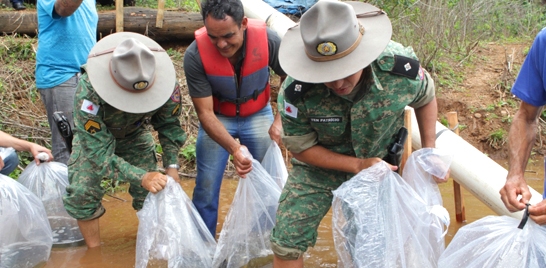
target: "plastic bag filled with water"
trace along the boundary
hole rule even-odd
[[[149,193],[144,202],[143,208],[137,212],[139,221],[136,250],[136,268],[153,267],[167,267],[171,268],[186,267],[204,268],[212,266],[212,259],[216,246],[216,242],[209,231],[193,204],[180,185],[171,177],[167,175],[168,179],[165,189],[155,194]]]
[[[9,177],[0,174],[0,268],[20,268],[33,267],[44,264],[49,258],[52,245],[52,238],[51,231],[44,207],[38,197],[21,184]]]
[[[39,165],[32,161],[20,175],[18,181],[26,187],[38,197],[44,205],[49,222],[52,230],[53,238],[53,244],[57,246],[62,246],[78,245],[83,243],[83,237],[80,231],[76,220],[69,215],[63,205],[62,197],[66,192],[66,188],[68,185],[68,170],[65,164],[57,162],[44,162]]]
[[[252,170],[248,173],[244,179],[240,178],[234,197],[233,201],[227,214],[220,234],[216,252],[214,256],[213,267],[239,268],[251,263],[263,261],[267,261],[267,258],[272,259],[273,253],[270,246],[269,236],[275,224],[276,215],[281,189],[275,181],[261,165],[257,160],[253,159],[250,154],[246,152],[248,158],[252,159]]]
[[[332,207],[333,212],[332,223],[334,238],[334,242],[338,256],[338,267],[419,267],[423,268],[436,267],[436,261],[429,258],[431,254],[429,230],[433,215],[429,211],[425,202],[398,174],[390,170],[387,164],[382,161],[360,172],[333,192],[334,197]]]
[[[452,240],[439,259],[438,267],[447,268],[471,268],[475,267],[484,268],[541,268],[546,267],[546,227],[538,225],[533,220],[529,219],[522,229],[518,228],[521,220],[506,216],[487,216],[460,228]]]
[[[261,164],[263,167],[271,176],[279,186],[282,190],[287,180],[288,176],[288,172],[282,154],[281,149],[275,141],[272,141],[265,154],[262,160]]]

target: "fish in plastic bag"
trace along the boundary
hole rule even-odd
[[[333,191],[334,197],[332,207],[333,213],[332,222],[335,248],[338,255],[338,267],[436,267],[436,260],[429,259],[431,252],[429,239],[429,231],[431,219],[434,215],[430,213],[424,200],[396,173],[390,170],[387,164],[382,161],[362,171]]]
[[[68,185],[68,169],[65,164],[57,162],[45,162],[38,165],[32,161],[24,170],[19,177],[18,181],[26,187],[37,196],[44,204],[53,235],[53,244],[66,246],[83,244],[84,240],[76,220],[69,215],[66,210],[63,203],[62,197],[66,192],[66,188]]]
[[[518,227],[520,220],[507,216],[486,216],[459,229],[450,243],[441,256],[438,263],[438,267],[447,268],[540,268],[546,267],[546,227],[538,225],[530,219],[527,222],[521,229]]]
[[[272,230],[275,224],[276,215],[281,189],[275,181],[257,160],[253,159],[248,151],[244,151],[247,158],[252,159],[252,170],[248,173],[244,179],[240,178],[234,197],[233,201],[227,214],[220,235],[217,248],[213,260],[213,267],[239,268],[259,260],[272,257],[273,253],[270,246],[269,237]]]
[[[35,195],[22,185],[11,178],[0,174],[0,221],[1,225],[0,232],[0,268],[13,268],[34,267],[45,263],[49,258],[52,245],[52,236],[51,231],[44,206],[37,196]]]
[[[172,177],[168,176],[168,180],[164,189],[156,194],[149,193],[144,202],[143,208],[136,213],[139,219],[136,252],[136,268],[142,268],[152,266],[152,264],[162,264],[170,268],[189,267],[201,268],[212,267],[212,258],[216,247],[216,243],[193,204],[182,188]]]

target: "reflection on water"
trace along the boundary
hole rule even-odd
[[[120,193],[115,195],[127,201],[123,202],[113,197],[105,196],[103,203],[107,211],[105,215],[100,218],[100,228],[102,243],[101,248],[89,250],[84,246],[64,248],[53,248],[49,260],[44,267],[53,268],[91,267],[112,268],[133,267],[135,260],[136,237],[138,226],[138,220],[135,212],[131,206],[131,196],[126,193]],[[456,223],[455,216],[453,190],[452,181],[440,185],[444,203],[451,216],[451,222],[446,239],[446,243],[450,242],[458,229],[465,224],[475,221],[487,215],[495,215],[495,213],[467,191],[463,190],[467,223]],[[305,267],[336,267],[337,257],[334,249],[333,238],[331,229],[332,213],[329,212],[319,226],[319,234],[316,246],[308,250],[304,257]],[[225,179],[222,185],[219,210],[219,224],[217,230],[217,238],[222,226],[223,221],[231,203],[238,183],[237,179]],[[526,177],[530,186],[542,194],[543,188],[543,163],[532,163],[527,169]],[[182,180],[182,187],[191,199],[195,179]],[[267,261],[259,260],[259,266],[268,266]],[[500,164],[506,167],[506,162]]]

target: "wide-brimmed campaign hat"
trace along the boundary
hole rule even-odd
[[[303,82],[316,83],[329,82],[345,78],[356,73],[367,66],[377,58],[386,47],[390,41],[392,30],[391,22],[385,12],[375,6],[361,2],[317,1],[301,18],[299,24],[289,29],[284,36],[280,46],[279,57],[280,65],[286,73],[295,79]]]
[[[163,48],[153,40],[143,35],[130,32],[121,32],[109,35],[99,41],[92,49],[88,57],[86,70],[91,84],[99,96],[110,105],[120,110],[130,113],[144,113],[152,111],[162,106],[172,95],[176,81],[175,69],[169,56]]]

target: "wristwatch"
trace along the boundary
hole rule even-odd
[[[178,164],[171,164],[166,167],[167,168],[173,168],[177,170],[181,169],[180,168],[180,165]]]

